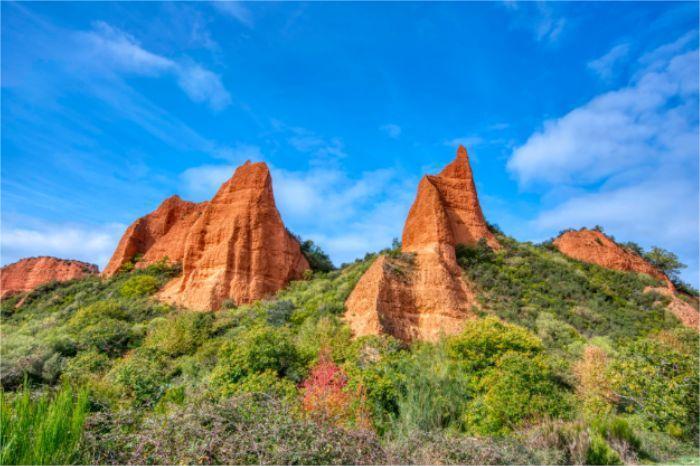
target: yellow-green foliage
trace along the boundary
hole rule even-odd
[[[214,316],[207,313],[196,313],[189,311],[184,311],[171,316],[155,319],[151,324],[144,342],[144,347],[154,349],[173,357],[193,353],[208,337]]]
[[[120,296],[128,298],[135,298],[148,296],[156,292],[158,288],[158,280],[154,277],[150,275],[135,275],[126,280],[119,290]]]

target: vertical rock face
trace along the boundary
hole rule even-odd
[[[431,248],[438,244],[448,244],[454,247],[458,244],[473,245],[483,238],[493,248],[499,248],[497,240],[488,227],[481,209],[466,149],[460,145],[455,160],[444,168],[438,176],[427,175],[420,182],[416,199],[408,215],[404,229],[402,243],[405,251],[419,251],[426,248]]]
[[[4,267],[0,271],[0,298],[4,298],[15,294],[32,290],[40,285],[54,281],[65,281],[99,273],[96,265],[74,260],[69,260],[52,257],[35,257],[24,259]]]
[[[460,244],[473,245],[483,238],[493,249],[500,246],[488,227],[480,207],[466,150],[460,145],[456,159],[437,176],[425,176],[420,183],[415,201],[409,212],[404,229],[402,243],[403,261],[383,256],[377,259],[360,280],[346,302],[345,318],[356,336],[381,333],[391,334],[404,340],[436,340],[441,335],[459,332],[465,320],[473,317],[471,309],[475,304],[474,295],[463,278],[455,257],[455,245]]]
[[[185,242],[190,229],[205,207],[206,203],[195,203],[182,200],[179,196],[175,195],[167,199],[153,212],[138,219],[128,227],[103,273],[106,276],[111,276],[118,272],[124,264],[130,261],[137,255],[141,256],[137,266],[144,266],[165,258],[172,262],[181,262],[183,258]]]
[[[168,283],[160,294],[161,299],[197,310],[218,309],[225,299],[231,299],[238,304],[250,302],[267,296],[279,290],[291,280],[300,278],[309,267],[295,238],[286,230],[275,204],[270,173],[266,163],[247,163],[239,167],[232,178],[223,184],[212,200],[203,205],[186,238],[182,262],[183,271],[181,276]]]
[[[671,290],[673,286],[666,275],[636,253],[622,247],[604,234],[599,231],[582,228],[581,230],[571,230],[562,234],[553,241],[554,246],[565,255],[580,261],[594,264],[614,270],[647,274],[659,280],[663,280]]]

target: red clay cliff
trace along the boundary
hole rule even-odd
[[[644,292],[655,292],[666,297],[670,300],[666,308],[679,319],[683,325],[698,330],[700,325],[700,314],[696,307],[680,297],[676,291],[675,287],[665,274],[635,252],[621,246],[600,231],[583,228],[579,230],[571,230],[562,234],[553,241],[554,246],[562,253],[577,260],[598,265],[609,269],[627,272],[643,273],[663,282],[665,286],[653,287],[647,287]]]
[[[416,198],[409,212],[403,232],[401,258],[379,257],[361,278],[346,302],[345,318],[356,336],[386,333],[408,341],[416,339],[435,340],[441,336],[459,332],[467,319],[474,317],[471,309],[475,304],[474,295],[463,278],[455,257],[456,244],[474,245],[483,238],[493,249],[500,246],[486,223],[478,199],[466,149],[460,145],[455,160],[436,176],[426,175],[420,182]]]
[[[96,265],[75,260],[69,260],[46,256],[23,259],[0,269],[0,298],[4,298],[18,293],[30,291],[39,286],[54,281],[66,281],[99,273]]]
[[[609,269],[628,272],[643,273],[662,281],[672,289],[674,287],[666,275],[636,253],[619,245],[600,231],[583,228],[579,230],[570,230],[563,233],[553,241],[554,246],[562,253],[577,260],[598,265]]]
[[[107,276],[111,276],[117,273],[122,267],[136,256],[141,256],[136,266],[142,267],[166,258],[172,263],[181,262],[184,256],[185,241],[190,229],[205,207],[206,203],[195,203],[182,200],[179,196],[175,195],[167,199],[154,211],[138,219],[127,228],[103,273]]]
[[[223,184],[212,200],[198,204],[184,201],[176,197],[169,198],[154,212],[138,220],[128,228],[111,261],[107,271],[114,273],[137,253],[144,255],[139,264],[153,262],[165,258],[182,264],[182,274],[166,284],[158,296],[162,300],[196,310],[218,309],[225,300],[231,300],[236,304],[248,303],[272,295],[292,280],[301,278],[309,266],[301,251],[299,243],[286,229],[275,204],[270,173],[266,163],[245,163],[236,170],[232,178]]]

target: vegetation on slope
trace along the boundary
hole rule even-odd
[[[342,319],[344,301],[375,256],[291,284],[273,299],[210,313],[197,313],[158,303],[151,295],[178,271],[161,264],[125,272],[105,281],[95,278],[45,286],[31,293],[18,308],[19,296],[2,302],[1,380],[2,384],[2,463],[346,463],[575,463],[606,464],[637,461],[664,461],[698,452],[698,334],[684,328],[665,310],[663,298],[642,291],[653,281],[647,277],[610,271],[570,260],[548,247],[519,243],[501,236],[504,249],[495,253],[484,247],[459,248],[460,263],[479,293],[481,318],[469,322],[462,333],[437,342],[407,345],[386,335],[353,339]],[[48,437],[41,453],[27,453],[29,439],[60,424],[72,426],[59,443]]]

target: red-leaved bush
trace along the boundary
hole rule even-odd
[[[308,377],[301,385],[303,394],[302,405],[304,411],[312,417],[319,420],[339,424],[348,420],[351,416],[351,396],[345,389],[347,385],[347,378],[341,368],[334,363],[328,350],[323,348],[319,355],[319,359],[312,369]]]

